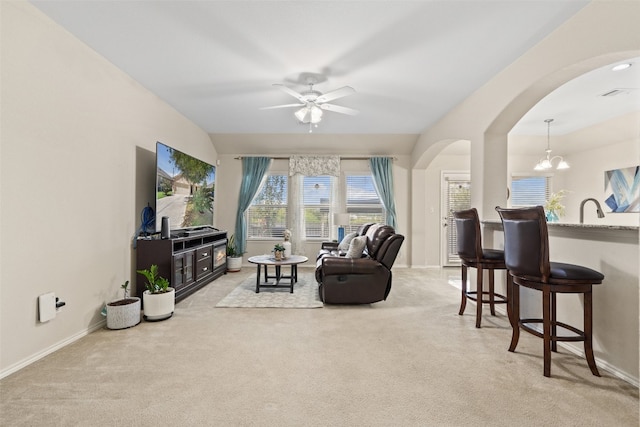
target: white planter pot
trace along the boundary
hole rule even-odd
[[[226,261],[227,263],[227,271],[230,272],[236,272],[241,270],[242,264],[242,257],[227,257]]]
[[[175,288],[168,287],[169,291],[164,293],[151,294],[147,289],[143,294],[143,305],[144,319],[148,321],[157,321],[167,319],[171,317],[174,311],[175,305]]]
[[[111,305],[119,301],[114,301],[106,305],[107,319],[107,328],[112,329],[122,329],[134,326],[140,323],[141,319],[140,313],[141,309],[140,298],[136,297],[129,297],[128,299],[136,301],[131,303],[122,305]]]

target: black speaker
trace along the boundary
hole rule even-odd
[[[170,224],[169,217],[165,216],[162,217],[161,228],[161,238],[164,239],[169,239],[170,237]]]

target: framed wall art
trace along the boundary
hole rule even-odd
[[[605,203],[610,208],[612,213],[640,212],[640,166],[630,167],[605,171]]]

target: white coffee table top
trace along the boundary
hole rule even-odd
[[[292,255],[286,258],[279,261],[276,261],[272,255],[259,255],[257,256],[253,256],[248,258],[248,262],[256,264],[265,265],[293,265],[303,263],[308,261],[308,258],[306,256],[296,255]]]

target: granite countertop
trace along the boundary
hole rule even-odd
[[[547,222],[549,229],[558,228],[564,228],[580,230],[590,229],[595,230],[625,230],[638,231],[640,227],[636,226],[614,225],[592,224],[564,223],[562,222]],[[480,223],[490,225],[498,225],[502,226],[502,222],[499,220],[484,220]]]

